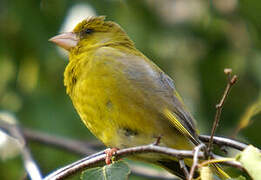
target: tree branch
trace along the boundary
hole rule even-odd
[[[25,128],[20,128],[20,130],[24,137],[28,140],[49,145],[60,148],[63,150],[65,150],[78,154],[83,155],[92,154],[102,147],[103,147],[103,145],[97,141],[93,142],[86,142],[82,140],[81,141],[67,138],[59,137],[40,132]],[[241,151],[247,147],[247,144],[242,143],[234,140],[222,137],[213,137],[213,143],[218,145],[219,146],[225,146],[229,147],[234,148]],[[134,169],[131,171],[135,174],[137,174],[145,176],[149,176],[152,178],[158,177],[159,176],[155,176],[144,173],[142,173]],[[204,135],[200,135],[199,137],[201,141],[205,142],[209,142],[210,136]],[[170,177],[166,175],[167,176],[165,176],[161,178],[169,179]],[[0,123],[0,128],[4,128],[2,123]],[[229,162],[226,163],[229,164]]]
[[[81,140],[76,140],[68,138],[59,137],[40,132],[25,128],[22,128],[23,133],[26,139],[40,143],[51,145],[55,147],[61,148],[62,150],[66,150],[77,154],[84,155],[92,154],[102,147],[104,147],[102,144],[96,141],[88,142]],[[247,144],[242,143],[234,140],[222,137],[218,137],[214,136],[213,139],[213,143],[219,146],[225,146],[236,149],[241,151],[247,147]],[[141,172],[138,167],[138,169],[132,167],[132,173],[143,176],[151,178],[159,178],[156,171],[152,170],[147,173],[145,172]],[[205,143],[209,142],[210,136],[204,135],[200,135],[199,137],[201,141],[205,142]],[[167,174],[165,175],[161,174],[161,179],[169,179],[172,177]],[[150,172],[153,171],[153,173]]]
[[[55,180],[65,178],[78,172],[93,166],[104,165],[105,163],[106,154],[102,151],[95,154],[82,159],[66,166],[50,174],[46,177],[45,176],[44,180]],[[155,145],[144,145],[146,146],[141,146],[129,148],[118,150],[115,156],[117,159],[136,154],[149,153],[153,152],[154,153],[164,154],[167,155],[178,158],[178,159],[187,158],[193,158],[194,153],[192,152],[194,151],[181,150],[177,150],[165,147],[163,147]],[[225,161],[227,162],[222,162],[223,164],[238,168],[242,170],[244,168],[238,162],[234,161]],[[204,156],[203,152],[198,152],[198,158],[203,160]],[[221,159],[224,158],[216,155],[214,155],[212,156],[216,159]]]

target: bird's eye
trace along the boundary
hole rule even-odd
[[[87,29],[83,32],[86,34],[89,34],[93,32],[93,30],[91,29]]]

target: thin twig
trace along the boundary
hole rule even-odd
[[[29,149],[27,148],[25,139],[24,138],[17,124],[13,123],[9,123],[9,119],[13,119],[14,118],[11,114],[7,113],[2,113],[0,119],[0,126],[1,128],[6,130],[11,136],[18,140],[18,142],[22,145],[21,152],[21,153],[23,160],[24,165],[28,175],[32,180],[41,180],[42,178],[40,171],[37,165],[33,159]]]
[[[204,146],[205,148],[205,144],[201,143],[203,144],[200,144],[194,148],[193,152],[194,152],[193,160],[193,164],[192,164],[188,178],[188,180],[192,180],[192,179],[194,175],[195,170],[198,164],[198,156],[200,151]]]
[[[225,101],[232,86],[236,83],[237,79],[237,77],[235,74],[231,79],[231,75],[232,71],[231,69],[225,69],[224,72],[228,77],[228,82],[222,97],[220,101],[216,106],[216,113],[212,129],[210,139],[209,141],[207,151],[208,149],[208,155],[211,151],[211,150],[213,142],[213,137],[215,133],[217,127],[219,123],[220,118],[223,106]]]
[[[104,165],[105,163],[106,154],[102,151],[100,152],[82,159],[64,167],[52,173],[43,179],[46,180],[53,180],[65,178],[78,172],[88,168],[91,167],[99,165]],[[118,150],[115,156],[118,159],[128,156],[136,154],[149,153],[153,152],[156,153],[163,154],[178,158],[178,159],[185,158],[191,158],[193,157],[193,153],[192,151],[182,150],[177,150],[170,148],[152,145],[144,145],[146,146],[141,146],[129,148]],[[238,168],[239,169],[243,169],[240,163],[234,162],[235,161],[229,162],[222,162],[223,164]],[[202,152],[198,152],[198,156],[199,160],[204,158],[204,154]],[[221,159],[225,157],[222,157],[214,155],[213,157],[217,159]]]
[[[184,161],[184,159],[180,159],[178,160],[179,164],[179,165],[184,174],[186,178],[187,180],[189,176],[189,173]]]

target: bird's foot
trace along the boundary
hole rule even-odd
[[[112,156],[114,156],[116,153],[118,149],[116,148],[109,148],[104,151],[106,155],[105,162],[107,165],[111,164]]]

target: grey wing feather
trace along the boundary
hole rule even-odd
[[[163,72],[160,73],[161,77],[161,81],[164,85],[169,94],[171,92],[172,106],[171,110],[179,117],[179,120],[181,123],[189,132],[195,139],[192,141],[196,144],[198,144],[199,143],[198,136],[195,130],[195,124],[193,119],[189,112],[185,109],[183,102],[180,102],[180,101],[176,95],[176,90],[174,86],[173,80],[167,75]]]
[[[195,130],[195,125],[191,115],[185,108],[183,103],[179,99],[176,95],[176,90],[172,79],[162,71],[154,64],[144,60],[139,57],[134,58],[133,56],[129,60],[125,57],[124,61],[129,61],[125,64],[128,66],[126,70],[127,76],[132,82],[133,80],[132,84],[137,85],[139,90],[140,88],[147,97],[150,104],[157,102],[155,105],[155,109],[159,109],[160,106],[166,106],[170,110],[177,116],[179,121],[188,131],[194,139],[192,140],[195,144],[199,143],[197,134]]]

